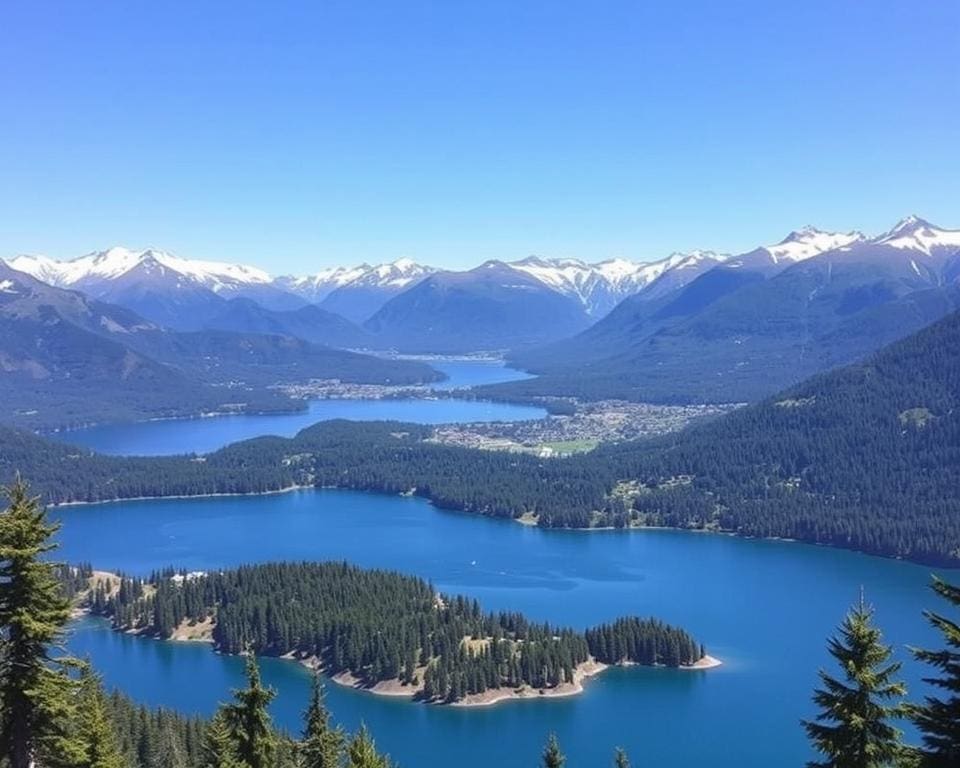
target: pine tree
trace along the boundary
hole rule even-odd
[[[275,696],[274,691],[262,685],[258,666],[255,657],[250,653],[246,662],[247,688],[234,691],[235,703],[224,706],[224,712],[235,748],[235,752],[240,764],[246,768],[273,768],[278,748],[278,738],[274,731],[267,707]]]
[[[375,744],[365,725],[361,724],[360,728],[352,740],[348,748],[348,768],[391,768],[391,760],[377,752]]]
[[[803,721],[804,726],[816,750],[826,757],[825,761],[808,763],[809,768],[883,768],[900,765],[907,755],[900,733],[889,721],[906,715],[906,707],[901,699],[907,693],[904,684],[894,680],[901,664],[888,662],[892,651],[881,642],[881,631],[872,625],[872,610],[866,607],[862,594],[859,603],[848,613],[839,629],[839,637],[830,638],[829,653],[837,660],[844,673],[843,681],[820,670],[821,687],[812,698],[821,711],[815,721]]]
[[[945,698],[928,696],[922,705],[914,706],[912,715],[914,722],[923,734],[921,765],[925,768],[943,768],[960,765],[960,622],[928,610],[924,616],[943,635],[947,648],[936,651],[913,649],[915,658],[933,667],[940,673],[940,677],[926,678],[926,682],[942,690],[947,694]],[[932,589],[954,607],[960,608],[960,588],[934,577]]]
[[[50,648],[61,639],[64,626],[69,616],[69,606],[56,577],[56,566],[42,558],[57,546],[51,541],[59,526],[47,522],[45,510],[37,499],[29,496],[26,484],[19,479],[6,491],[10,505],[0,516],[0,622],[5,634],[0,657],[0,699],[3,703],[0,719],[0,757],[6,760],[11,768],[29,768],[36,763],[53,766],[75,763],[83,759],[83,745],[71,728],[77,688],[61,660],[51,659]]]
[[[325,706],[322,682],[319,673],[315,673],[313,683],[311,699],[305,714],[305,727],[302,741],[299,747],[299,765],[303,768],[338,768],[343,753],[345,740],[341,729],[331,727],[329,714]]]
[[[615,768],[630,768],[630,763],[627,754],[623,749],[619,747],[615,749],[614,758],[614,762]]]
[[[224,711],[222,710],[214,715],[206,729],[203,750],[202,768],[243,768],[238,758],[232,730]]]
[[[547,743],[542,754],[542,760],[543,768],[562,768],[566,759],[560,750],[558,741],[555,734],[551,734],[548,738]]]
[[[78,733],[83,742],[85,754],[81,764],[82,768],[124,768],[124,761],[119,749],[114,725],[108,715],[106,699],[101,682],[89,665],[85,664],[81,669],[77,712]]]

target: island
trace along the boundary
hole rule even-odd
[[[256,564],[217,572],[190,572],[167,569],[142,578],[93,570],[90,566],[72,567],[67,575],[79,609],[110,620],[115,630],[168,640],[209,642],[217,652],[231,654],[250,653],[291,659],[321,670],[337,683],[388,696],[404,696],[419,701],[460,706],[486,706],[503,700],[569,696],[583,691],[583,682],[612,665],[644,665],[690,670],[710,669],[720,663],[684,630],[653,618],[625,617],[581,631],[532,621],[516,612],[484,612],[476,599],[440,594],[425,580],[391,571],[362,569],[342,562]]]

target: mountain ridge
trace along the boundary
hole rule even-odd
[[[196,415],[203,412],[299,410],[304,405],[279,392],[274,385],[328,378],[360,383],[420,383],[440,376],[426,364],[382,359],[336,349],[286,335],[209,330],[175,332],[140,317],[131,310],[94,299],[81,292],[54,287],[0,262],[0,420],[37,428],[52,428],[97,422]],[[309,311],[324,314],[318,307]]]
[[[539,395],[634,399],[658,402],[738,402],[755,400],[817,372],[851,361],[928,324],[960,306],[960,231],[938,228],[916,217],[907,217],[890,230],[870,239],[851,232],[841,246],[820,252],[804,253],[784,266],[763,248],[729,259],[678,289],[659,295],[639,293],[623,301],[614,311],[579,335],[535,349],[517,351],[510,357],[514,364],[540,377],[486,389],[487,395],[532,397]]]

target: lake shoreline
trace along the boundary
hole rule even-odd
[[[545,700],[575,696],[585,692],[585,683],[612,667],[628,667],[647,666],[654,669],[686,671],[704,671],[721,667],[722,661],[708,654],[691,664],[669,667],[661,664],[643,665],[630,661],[611,664],[600,662],[592,657],[573,668],[573,682],[564,682],[550,688],[538,688],[525,684],[515,688],[505,687],[489,689],[481,693],[469,694],[454,702],[436,701],[421,701],[436,706],[470,709],[487,707],[509,701]],[[423,683],[407,684],[396,678],[368,685],[348,670],[330,674],[317,656],[301,656],[294,650],[278,656],[270,655],[261,656],[296,663],[312,671],[321,673],[336,685],[380,697],[405,699],[415,704],[423,689]],[[166,639],[139,629],[119,629],[110,625],[110,632],[120,632],[140,639],[182,644],[207,644],[215,654],[227,655],[213,647],[213,621],[208,619],[201,623],[192,625],[185,621]],[[93,613],[88,606],[71,610],[71,620],[78,620],[86,617],[109,622],[107,618]],[[422,681],[425,668],[419,668],[417,676]]]
[[[283,494],[301,490],[322,490],[322,488],[312,485],[295,484],[281,488],[262,491],[244,492],[226,492],[195,494],[180,494],[118,498],[93,501],[77,501],[59,502],[47,504],[47,508],[60,508],[147,501],[183,500],[217,498],[250,497],[258,497]]]
[[[662,665],[642,665],[628,661],[612,664],[600,662],[591,657],[574,668],[573,682],[564,682],[550,688],[537,688],[524,684],[516,688],[504,687],[489,689],[481,693],[469,694],[454,702],[431,701],[425,702],[433,705],[467,709],[487,707],[504,702],[554,699],[579,695],[585,691],[585,683],[612,667],[648,666],[655,669],[674,669],[680,671],[704,671],[722,666],[722,661],[708,654],[692,664],[669,667]],[[328,679],[340,686],[377,696],[414,700],[423,691],[423,684],[404,684],[398,679],[380,681],[372,685],[367,685],[348,670],[331,675],[327,674]],[[296,661],[310,669],[324,671],[317,657],[300,658],[290,652],[279,658]]]
[[[262,491],[179,494],[118,498],[89,501],[52,502],[46,505],[50,509],[149,501],[206,499],[271,496],[304,490],[330,490],[366,494],[390,498],[396,496],[407,498],[413,497],[427,501],[436,511],[513,523],[546,532],[592,533],[661,531],[723,536],[756,541],[779,542],[842,550],[869,557],[921,565],[929,565],[923,561],[896,555],[888,555],[854,548],[838,546],[827,542],[819,542],[781,536],[760,536],[744,534],[734,530],[702,528],[676,527],[657,525],[626,526],[554,527],[541,527],[533,516],[526,514],[511,518],[504,518],[443,506],[429,497],[417,495],[416,489],[409,489],[397,494],[374,490],[337,486],[323,486],[296,484],[281,488]],[[960,570],[960,563],[935,564],[935,567],[951,570]]]

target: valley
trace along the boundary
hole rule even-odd
[[[960,768],[960,80],[956,63],[960,2],[710,2],[172,3],[5,3],[0,20],[0,768]]]
[[[284,396],[302,407],[279,413],[215,413],[198,418],[156,419],[150,421],[95,425],[60,431],[51,435],[62,442],[87,448],[106,455],[127,456],[156,456],[210,453],[236,442],[271,435],[292,438],[301,430],[322,421],[342,419],[365,421],[395,421],[422,424],[469,423],[473,422],[505,424],[522,421],[550,422],[543,407],[479,400],[469,396],[469,388],[475,384],[514,380],[524,375],[504,366],[500,361],[482,360],[431,361],[432,368],[442,380],[436,385],[357,384],[338,381],[321,381],[277,386]]]
[[[715,417],[734,410],[736,405],[701,405],[679,406],[657,405],[624,401],[593,401],[581,403],[571,399],[563,401],[573,412],[554,414],[542,419],[505,422],[458,423],[438,426],[427,441],[443,445],[486,450],[501,450],[533,454],[542,458],[559,457],[589,451],[605,443],[614,443],[652,437],[680,430],[701,419]],[[556,401],[544,398],[545,404],[556,406]]]
[[[488,628],[457,628],[432,661],[454,676],[426,679],[428,665],[406,662],[407,652],[368,658],[324,657],[302,630],[290,631],[296,615],[273,616],[260,648],[265,679],[282,693],[272,711],[281,726],[295,729],[311,678],[309,666],[322,660],[334,684],[327,697],[340,722],[377,728],[378,739],[401,761],[458,761],[464,768],[509,760],[498,746],[464,758],[463,741],[490,740],[510,751],[536,751],[544,730],[562,726],[570,755],[585,764],[602,760],[612,740],[658,761],[765,767],[775,760],[801,761],[809,753],[797,720],[808,715],[805,695],[824,661],[822,639],[862,585],[881,614],[885,633],[897,646],[935,641],[917,606],[931,565],[948,574],[959,572],[960,532],[949,492],[953,481],[960,316],[957,313],[852,365],[824,373],[753,404],[647,404],[634,401],[499,393],[498,387],[537,386],[538,380],[499,361],[426,356],[385,362],[431,367],[430,381],[363,383],[313,377],[270,385],[280,396],[306,405],[304,412],[108,424],[56,434],[65,444],[1,426],[0,472],[6,481],[17,470],[37,479],[36,488],[50,503],[112,501],[55,507],[50,510],[61,524],[59,558],[147,580],[140,586],[149,602],[127,602],[117,633],[101,617],[79,616],[70,624],[69,652],[89,658],[110,684],[137,700],[209,716],[225,689],[237,686],[244,675],[236,653],[258,631],[268,597],[258,594],[250,601],[189,602],[192,612],[178,613],[188,584],[171,588],[155,575],[175,566],[197,581],[232,577],[230,568],[294,568],[293,563],[350,562],[350,567],[393,570],[429,583],[430,594],[457,594],[507,614],[572,627],[573,636],[549,629],[542,639],[587,636],[625,613],[684,627],[707,645],[675,668],[625,665],[587,653],[563,658],[550,677],[497,676],[487,666]],[[737,736],[745,716],[766,734],[747,742]],[[927,690],[915,668],[907,680],[915,696]],[[295,605],[323,591],[319,588],[282,604]],[[702,739],[681,739],[693,721]]]

